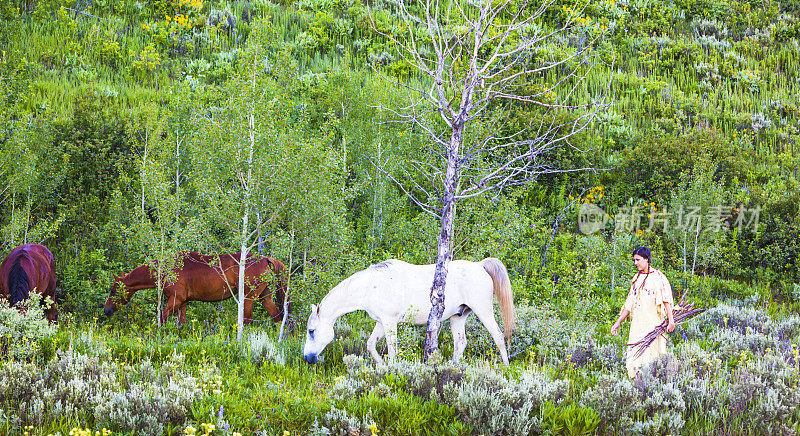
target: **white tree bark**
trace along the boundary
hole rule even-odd
[[[289,297],[291,286],[291,273],[293,262],[293,253],[295,232],[294,229],[294,224],[292,224],[292,228],[290,234],[289,257],[289,262],[287,266],[286,288],[283,305],[283,317],[280,328],[278,341],[280,344],[283,340],[286,329],[286,325],[288,320]]]
[[[453,133],[447,155],[447,166],[445,174],[444,193],[442,200],[442,211],[440,221],[440,233],[438,237],[436,263],[430,299],[432,304],[432,308],[428,318],[424,348],[424,357],[426,361],[438,348],[438,337],[441,326],[441,320],[445,305],[445,289],[449,263],[452,258],[452,237],[456,203],[455,199],[458,182],[458,172],[459,150],[461,143],[461,129],[456,129]]]
[[[249,214],[251,206],[251,186],[253,175],[252,169],[255,147],[255,119],[254,110],[251,110],[248,127],[249,133],[249,151],[247,165],[247,174],[242,176],[242,182],[244,190],[244,197],[241,238],[238,284],[237,317],[237,339],[240,343],[243,339],[244,321],[245,289],[245,273],[250,245],[249,236]],[[255,74],[253,80],[253,85],[255,85]]]

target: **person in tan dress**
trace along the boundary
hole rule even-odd
[[[667,318],[668,322],[667,331],[672,332],[676,326],[673,317],[673,307],[674,303],[671,286],[665,275],[660,271],[650,266],[651,251],[646,247],[640,247],[633,251],[633,261],[639,272],[632,280],[630,290],[617,320],[611,329],[611,335],[617,335],[620,325],[630,313],[631,323],[628,345],[639,341]],[[626,368],[630,378],[634,378],[639,368],[644,365],[653,361],[666,352],[667,338],[662,334],[638,358],[634,357],[636,353],[633,347],[628,346],[626,352]]]

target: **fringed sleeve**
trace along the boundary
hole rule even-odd
[[[658,271],[659,283],[655,290],[656,304],[658,308],[659,315],[661,319],[665,319],[667,315],[666,310],[665,303],[669,303],[675,310],[676,308],[674,301],[671,286],[666,276],[660,271]]]

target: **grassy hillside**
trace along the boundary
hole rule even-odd
[[[453,250],[458,259],[500,258],[509,269],[520,321],[511,345],[512,365],[502,369],[493,342],[477,322],[469,322],[466,362],[422,364],[422,331],[405,325],[399,333],[400,362],[387,366],[372,366],[364,345],[373,324],[363,313],[345,316],[321,366],[308,366],[301,357],[308,308],[348,275],[389,257],[423,264],[434,260],[438,222],[410,201],[377,163],[402,183],[401,161],[428,158],[427,137],[412,127],[394,124],[386,108],[403,108],[409,94],[382,76],[414,84],[425,81],[384,36],[402,33],[395,0],[234,1],[15,0],[0,6],[0,229],[3,253],[25,242],[43,242],[54,253],[59,284],[60,325],[39,323],[36,307],[21,315],[12,309],[1,309],[0,432],[11,434],[75,434],[89,430],[119,434],[745,434],[789,434],[800,432],[798,371],[800,198],[798,147],[800,126],[800,4],[796,0],[552,1],[537,26],[552,30],[571,18],[577,25],[537,49],[537,59],[561,59],[588,45],[597,57],[575,61],[591,73],[570,101],[580,105],[602,96],[611,104],[575,142],[575,148],[547,157],[553,165],[598,167],[604,171],[549,175],[523,187],[460,203]],[[100,315],[114,276],[187,249],[208,253],[237,251],[242,161],[247,160],[248,114],[257,117],[258,142],[251,222],[263,219],[258,250],[288,264],[300,334],[277,344],[277,329],[260,308],[243,344],[235,342],[235,304],[190,303],[185,327],[155,327],[156,290],[141,291],[110,320]],[[671,335],[670,355],[633,382],[625,378],[623,339],[609,335],[631,278],[630,250],[645,243],[654,250],[653,265],[665,272],[678,296],[684,292],[708,312]],[[601,231],[587,236],[579,228],[580,205],[591,203],[609,215]],[[508,125],[523,125],[537,110],[518,104],[509,108]],[[698,233],[685,220],[692,208],[705,219],[717,213],[717,230],[706,220]],[[639,227],[614,231],[632,207],[642,213]],[[452,353],[452,338],[446,330],[441,339],[443,357]],[[555,74],[531,79],[531,90],[559,77]],[[649,226],[650,218],[668,211],[667,225]]]

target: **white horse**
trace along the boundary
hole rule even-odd
[[[342,315],[358,310],[364,310],[377,323],[367,342],[367,349],[378,363],[384,362],[376,349],[376,344],[381,337],[386,337],[389,361],[393,361],[396,355],[397,323],[404,322],[420,325],[426,324],[431,309],[430,292],[433,281],[435,265],[414,265],[400,260],[390,259],[357,272],[341,282],[328,293],[318,305],[312,305],[307,325],[307,334],[303,352],[305,360],[310,363],[316,363],[323,350],[334,338],[334,323]],[[449,318],[454,342],[453,360],[458,362],[466,346],[465,324],[468,316],[473,312],[488,330],[499,349],[504,364],[508,365],[507,352],[503,337],[508,341],[515,321],[512,290],[506,268],[500,260],[495,258],[487,258],[480,262],[457,260],[449,263],[446,280],[443,319]],[[504,335],[500,330],[494,316],[493,294],[498,297],[503,319]]]

